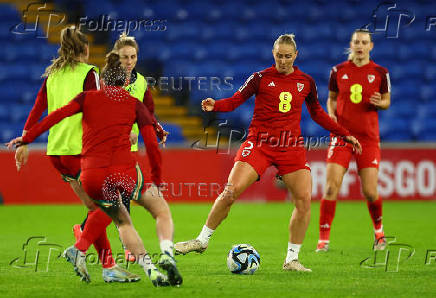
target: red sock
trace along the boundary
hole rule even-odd
[[[99,258],[101,263],[102,263],[103,268],[111,268],[115,266],[115,262],[113,258],[109,240],[108,241],[106,230],[104,230],[104,231],[100,236],[94,243],[95,248],[99,254]]]
[[[320,236],[319,240],[329,241],[330,233],[331,225],[335,215],[336,204],[336,200],[330,200],[322,199],[320,205],[320,218],[319,222],[320,224],[319,228],[320,232]]]
[[[106,228],[112,221],[110,217],[104,213],[101,209],[96,209],[98,210],[88,212],[88,218],[85,225],[85,229],[83,231],[79,240],[75,243],[75,247],[81,251],[85,253],[92,244],[105,232]]]
[[[368,201],[367,199],[367,204],[370,215],[373,222],[374,227],[375,231],[380,230],[382,227],[382,200],[379,196],[379,198],[373,202]]]

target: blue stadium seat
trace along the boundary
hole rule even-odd
[[[21,136],[23,126],[21,123],[20,125],[7,123],[3,122],[4,123],[0,122],[0,142],[5,143],[16,137]]]
[[[9,116],[10,112],[9,105],[6,103],[2,103],[4,104],[0,104],[0,123],[5,122],[7,122],[9,120]]]
[[[2,23],[8,23],[12,25],[16,24],[21,21],[21,16],[16,6],[9,4],[3,3],[1,4],[0,5],[0,19]],[[6,27],[9,29],[10,27],[11,26]],[[6,31],[8,30],[3,30]]]
[[[430,64],[426,65],[425,69],[424,76],[427,81],[432,81],[436,80],[436,64],[434,63],[432,64]]]
[[[169,144],[176,143],[181,143],[185,142],[185,138],[183,135],[182,129],[179,125],[170,123],[163,122],[165,123],[161,123],[161,124],[165,130],[169,132],[169,135],[167,141]]]
[[[413,134],[411,128],[411,122],[409,117],[401,118],[395,117],[388,119],[382,119],[379,124],[380,130],[380,136],[382,141],[413,141]]]
[[[415,123],[415,126],[414,131],[416,139],[420,141],[435,141],[436,139],[436,119],[432,118],[429,119],[421,120],[420,121]]]
[[[33,105],[14,104],[10,106],[10,115],[9,120],[10,118],[10,123],[15,123],[20,124],[23,126],[31,110]]]

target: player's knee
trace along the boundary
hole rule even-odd
[[[233,185],[227,184],[224,190],[219,197],[219,199],[223,200],[225,202],[229,205],[232,205],[234,202],[239,196],[239,189],[240,189],[238,185]]]
[[[372,202],[376,200],[377,200],[378,196],[377,189],[371,188],[365,188],[365,186],[362,190],[364,197],[368,200]]]
[[[303,216],[310,216],[311,208],[310,203],[310,199],[306,200],[302,200],[296,203],[295,205],[298,212],[298,215]]]
[[[331,180],[330,180],[326,182],[325,197],[330,198],[335,198],[337,195],[339,191],[340,185],[339,181]]]

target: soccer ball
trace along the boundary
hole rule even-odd
[[[233,273],[238,274],[252,274],[259,268],[260,264],[260,256],[256,250],[250,245],[246,244],[239,244],[233,246],[229,252],[227,258],[227,266],[229,270]]]

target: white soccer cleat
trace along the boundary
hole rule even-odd
[[[117,265],[116,265],[112,268],[104,268],[103,271],[102,275],[104,281],[109,283],[112,282],[118,282],[122,283],[135,282],[140,280],[140,276],[132,273],[124,269]]]
[[[69,262],[74,266],[74,269],[77,275],[80,276],[81,280],[88,283],[90,282],[90,277],[87,270],[86,263],[86,256],[82,251],[78,250],[74,245],[69,247],[64,251],[63,256]]]
[[[207,244],[205,245],[201,243],[198,239],[193,239],[183,242],[179,242],[174,245],[174,247],[176,255],[182,254],[184,255],[190,252],[196,252],[201,253],[203,252],[207,249],[208,245]]]
[[[294,271],[308,272],[312,272],[312,270],[308,268],[306,268],[297,260],[293,260],[287,263],[285,262],[283,265],[283,270]]]

